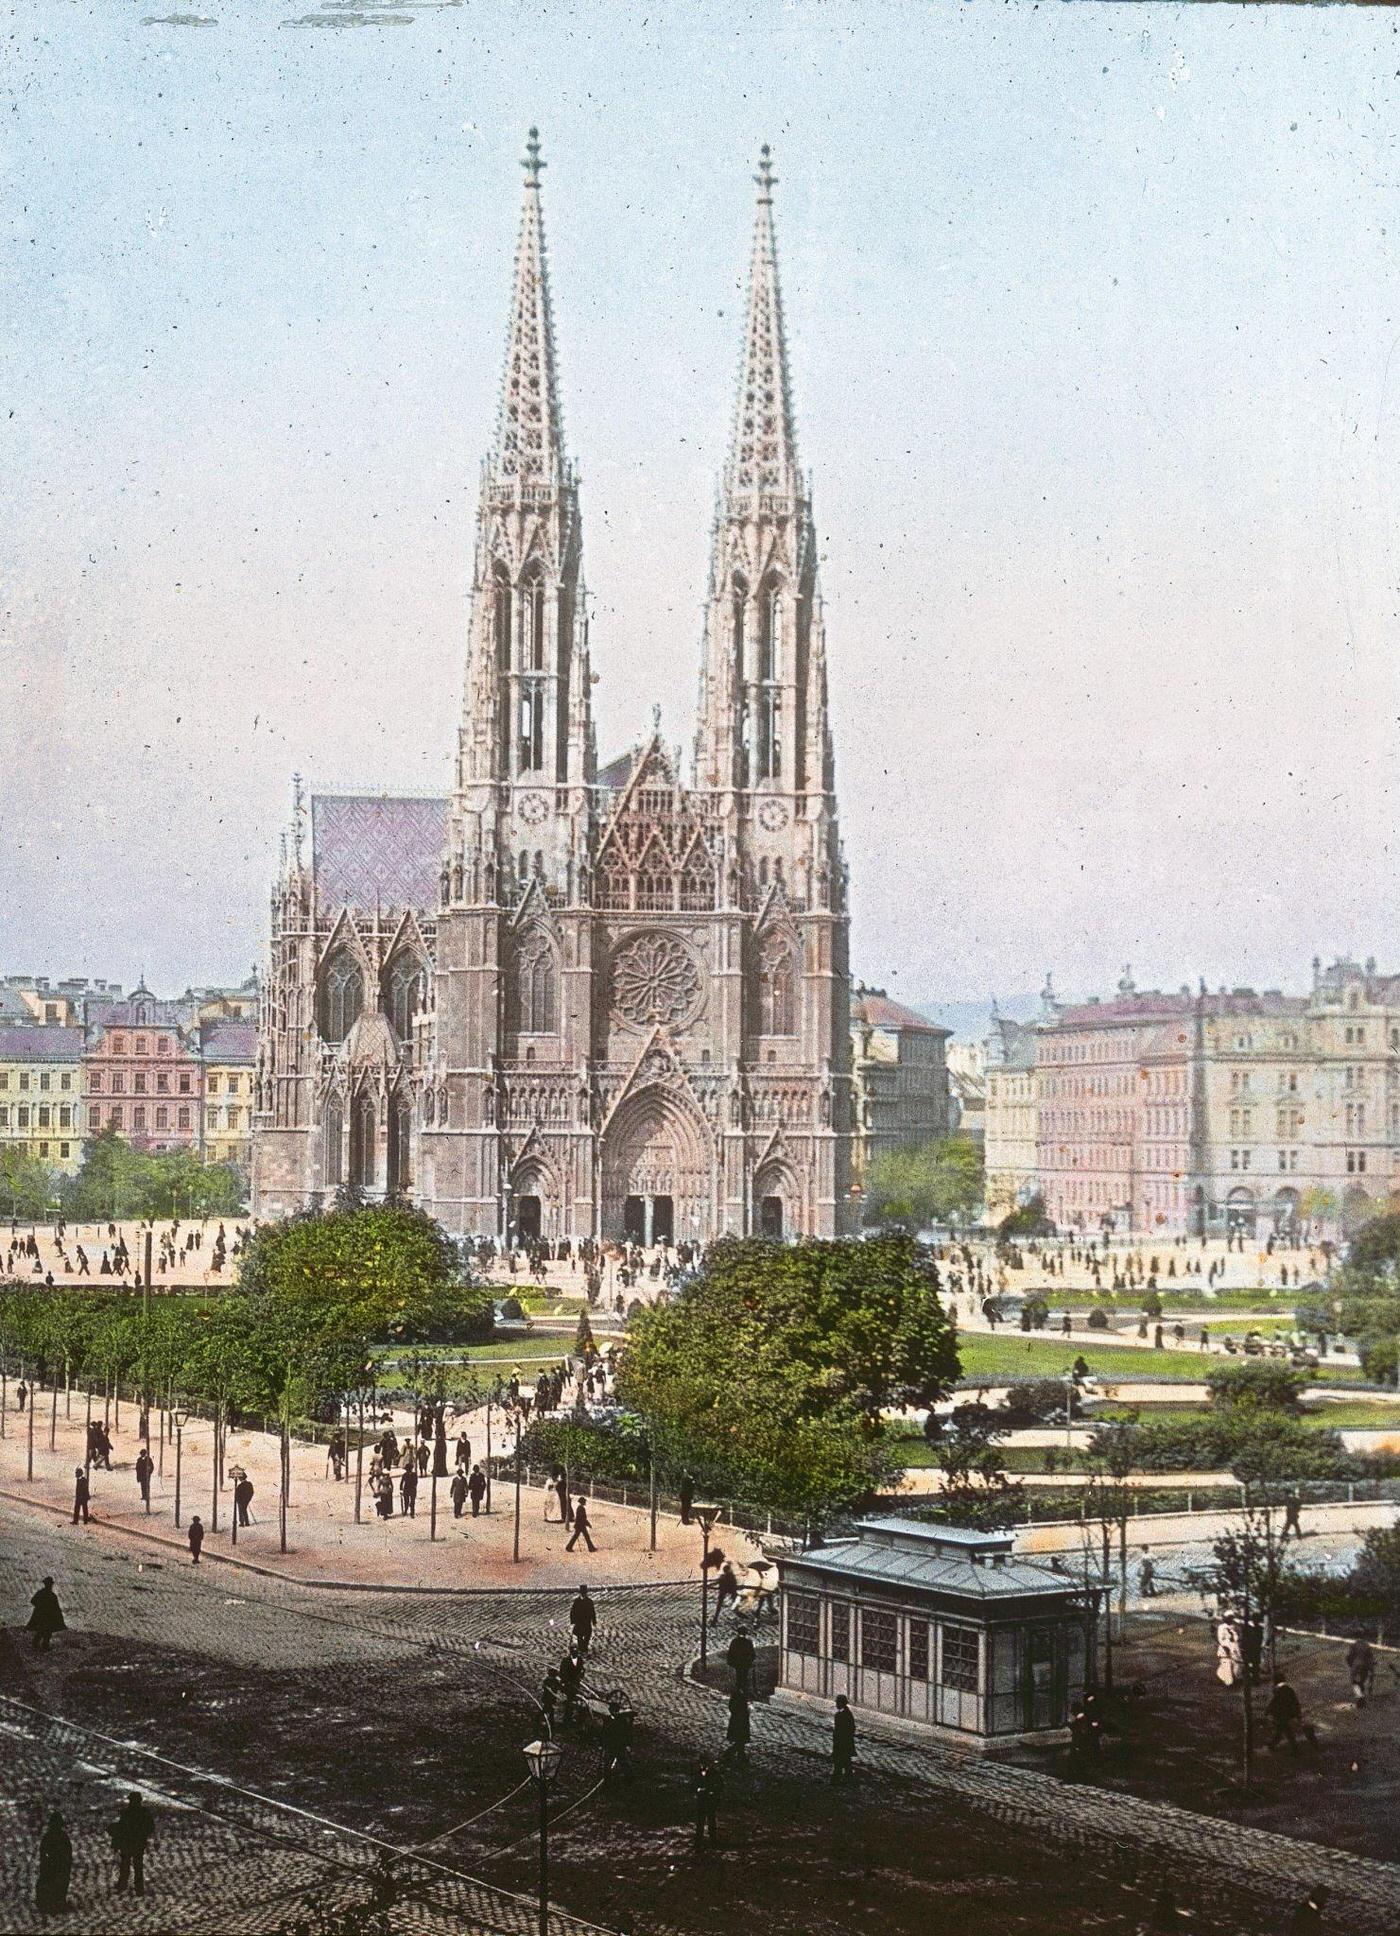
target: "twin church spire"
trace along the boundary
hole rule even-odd
[[[496,791],[476,803],[475,841],[518,856],[516,809],[501,787],[530,790],[529,815],[577,818],[594,766],[577,479],[566,455],[543,220],[540,141],[532,128],[525,153],[523,202],[496,440],[483,472],[467,693],[459,766],[459,802],[471,787]],[[792,803],[782,816],[769,806],[762,824],[770,829],[802,817],[808,795],[830,796],[830,754],[810,512],[798,460],[773,219],[774,168],[767,146],[761,150],[740,373],[712,553],[696,750],[696,783],[733,799],[732,812],[749,819],[758,790],[784,793]],[[529,863],[557,886],[564,886],[569,838],[559,827],[555,855],[532,841]]]

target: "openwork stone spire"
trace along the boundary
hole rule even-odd
[[[531,127],[524,159],[525,186],[497,440],[492,467],[497,482],[536,485],[562,483],[564,468],[563,426],[558,394],[540,190],[541,161],[538,130]]]
[[[790,392],[772,211],[775,178],[768,145],[760,150],[757,209],[751,262],[746,329],[726,487],[731,494],[758,493],[797,496],[801,487]]]

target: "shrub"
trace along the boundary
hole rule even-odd
[[[1211,1371],[1208,1381],[1212,1407],[1220,1412],[1243,1411],[1295,1415],[1299,1412],[1303,1379],[1287,1365],[1279,1361],[1257,1360],[1240,1364],[1224,1364]]]
[[[524,1320],[525,1312],[520,1300],[512,1295],[502,1300],[500,1308],[502,1317],[507,1321],[520,1322]]]
[[[1109,1327],[1109,1317],[1107,1311],[1099,1305],[1090,1310],[1087,1320],[1088,1328],[1098,1331],[1107,1331]]]
[[[1066,1383],[1051,1378],[1017,1383],[1008,1388],[1001,1417],[1013,1428],[1034,1426],[1056,1418],[1063,1418],[1066,1402]]]

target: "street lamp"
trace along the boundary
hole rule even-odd
[[[520,1557],[521,1492],[522,1477],[521,1466],[521,1426],[527,1422],[532,1408],[532,1399],[518,1395],[513,1408],[514,1432],[514,1512],[513,1561],[518,1564]]]
[[[548,1936],[548,1857],[547,1840],[548,1824],[547,1799],[549,1786],[563,1758],[563,1751],[552,1739],[544,1738],[529,1743],[522,1751],[531,1777],[536,1785],[539,1801],[539,1874],[538,1891],[540,1936]]]
[[[178,1530],[181,1525],[182,1434],[188,1415],[184,1409],[175,1409],[170,1412],[170,1421],[175,1433],[176,1449],[174,1506],[174,1523]]]
[[[702,1568],[701,1583],[702,1589],[700,1643],[700,1668],[703,1676],[707,1662],[708,1594],[708,1570],[710,1554],[710,1534],[721,1510],[718,1505],[697,1503],[692,1508],[693,1516],[700,1525],[702,1533]]]

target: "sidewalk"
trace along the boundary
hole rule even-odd
[[[568,1554],[554,1494],[538,1486],[521,1488],[520,1563],[513,1562],[515,1486],[494,1482],[491,1513],[454,1519],[446,1480],[438,1480],[437,1539],[430,1539],[432,1477],[419,1480],[416,1517],[400,1518],[396,1483],[395,1518],[378,1520],[365,1489],[358,1526],[354,1520],[354,1457],[344,1482],[331,1479],[324,1448],[292,1443],[286,1555],[279,1553],[277,1438],[254,1430],[231,1430],[226,1434],[225,1473],[214,1531],[213,1432],[211,1421],[191,1416],[182,1433],[180,1528],[175,1525],[176,1448],[170,1443],[152,1483],[150,1514],[142,1507],[135,1475],[138,1411],[123,1404],[120,1431],[113,1431],[113,1471],[91,1470],[92,1522],[163,1543],[188,1564],[187,1530],[191,1514],[199,1513],[207,1530],[202,1564],[229,1560],[308,1585],[450,1591],[648,1585],[699,1579],[700,1529],[659,1515],[656,1553],[649,1551],[649,1512],[604,1501],[588,1502],[596,1553],[589,1554],[582,1541]],[[34,1479],[26,1480],[29,1419],[9,1407],[6,1438],[0,1442],[0,1497],[71,1516],[75,1468],[84,1461],[86,1396],[75,1391],[69,1418],[60,1392],[54,1452],[49,1452],[51,1393],[44,1391],[33,1419]],[[232,1539],[232,1482],[227,1473],[233,1464],[244,1466],[255,1487],[251,1524]],[[722,1525],[714,1530],[713,1544],[743,1559],[760,1556],[749,1537]],[[475,1414],[470,1422],[473,1459],[485,1456],[484,1419]],[[158,1414],[152,1412],[152,1456],[160,1461]],[[85,1529],[66,1524],[61,1537],[81,1538]]]

